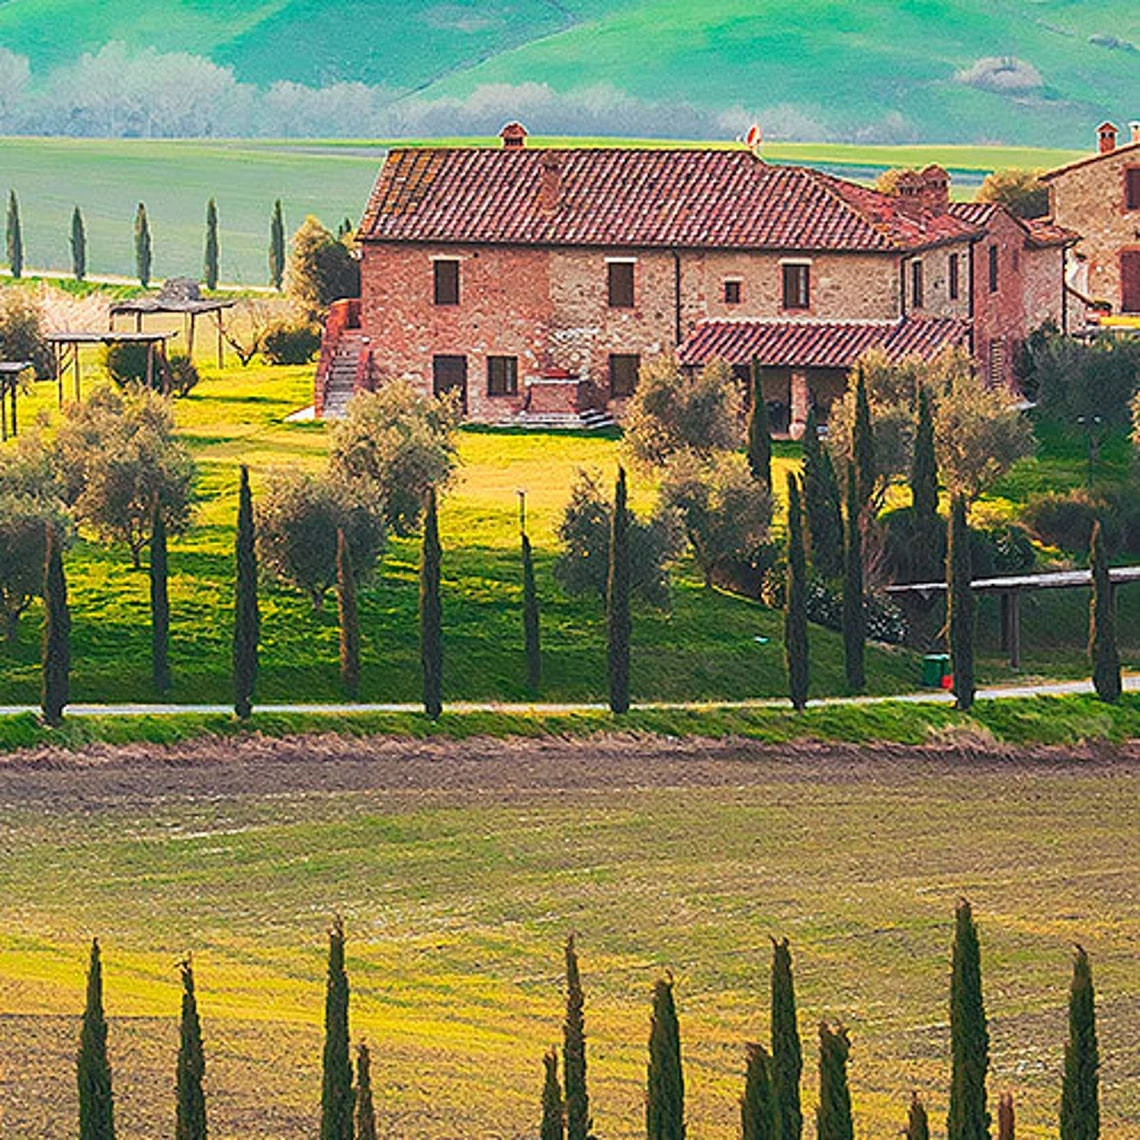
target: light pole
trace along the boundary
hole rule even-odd
[[[1094,415],[1086,416],[1082,415],[1077,417],[1076,422],[1086,430],[1088,437],[1088,466],[1087,483],[1089,490],[1093,490],[1095,465],[1098,456],[1100,437],[1103,421],[1101,415]]]

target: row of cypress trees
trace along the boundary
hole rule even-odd
[[[203,280],[210,290],[216,289],[219,281],[220,241],[218,212],[215,199],[210,197],[206,208],[203,271]],[[136,274],[144,289],[150,285],[153,257],[153,243],[145,204],[140,202],[137,206],[134,221],[134,247]],[[6,250],[10,273],[15,278],[22,278],[25,258],[19,202],[15,190],[10,190],[6,217]],[[276,200],[270,221],[269,262],[270,280],[279,291],[282,287],[286,268],[287,249],[285,228],[281,200]],[[80,207],[76,204],[72,214],[69,240],[71,252],[73,276],[78,281],[85,281],[87,273],[87,239],[85,223]]]

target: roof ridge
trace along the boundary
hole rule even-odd
[[[869,217],[845,197],[840,187],[850,187],[886,198],[890,197],[872,188],[862,186],[824,171],[804,166],[795,166],[796,169],[806,174],[821,187],[846,210],[887,241],[893,249],[902,249],[907,247],[890,233],[888,227]]]

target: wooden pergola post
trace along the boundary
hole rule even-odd
[[[222,308],[215,309],[216,327],[217,365],[219,370],[224,369],[224,333]]]
[[[189,326],[187,344],[187,356],[193,361],[195,339],[196,319],[196,313],[192,311],[189,314]]]
[[[1015,670],[1020,670],[1021,629],[1020,624],[1020,591],[1012,589],[1000,593],[1000,616],[1001,632],[1000,645],[1002,650],[1008,653],[1010,667]]]
[[[73,363],[74,393],[77,404],[81,399],[80,351],[79,344],[75,343],[73,347],[74,358]]]
[[[11,382],[14,390],[14,378],[10,381],[7,376],[0,376],[0,441],[7,441],[8,437],[7,403],[6,404],[7,386]],[[13,414],[15,411],[15,405],[13,400]],[[16,434],[13,428],[13,437]]]

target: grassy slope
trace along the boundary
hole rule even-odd
[[[335,907],[349,920],[354,1035],[376,1046],[379,1114],[393,1136],[527,1135],[536,1128],[541,1054],[560,1032],[560,942],[569,927],[580,931],[584,955],[593,1113],[601,1136],[629,1139],[640,1134],[649,984],[663,967],[676,971],[687,1075],[687,1113],[693,1134],[716,1140],[737,1136],[742,1042],[766,1037],[768,934],[791,935],[805,1050],[805,1113],[810,1131],[816,1086],[814,1024],[821,1016],[843,1016],[854,1036],[851,1076],[859,1136],[897,1135],[912,1088],[927,1095],[936,1131],[945,1115],[947,966],[954,896],[967,890],[980,917],[993,1056],[992,1089],[1016,1092],[1020,1136],[1054,1137],[1070,948],[1078,938],[1090,949],[1096,973],[1103,1065],[1103,1128],[1122,1140],[1140,1134],[1135,1035],[1136,846],[1131,824],[1140,808],[1134,768],[906,763],[820,765],[809,757],[759,760],[726,786],[599,789],[497,789],[486,795],[413,790],[189,797],[198,775],[161,800],[123,797],[99,807],[53,800],[6,809],[0,828],[0,1049],[6,1062],[0,1102],[11,1140],[63,1140],[74,1117],[73,1061],[87,937],[102,933],[119,1131],[128,1140],[169,1129],[177,1001],[175,960],[193,947],[207,1044],[212,1136],[224,1140],[256,1134],[291,1140],[315,1129],[324,966],[321,927]]]

